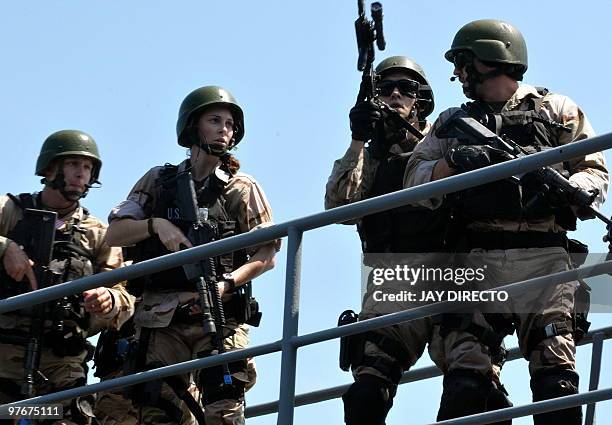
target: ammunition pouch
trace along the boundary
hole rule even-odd
[[[233,317],[239,323],[245,323],[252,326],[259,327],[262,316],[262,312],[259,311],[259,305],[256,299],[252,295],[252,289],[250,281],[249,283],[240,286],[233,295],[232,299],[224,304],[224,310],[227,317]]]
[[[88,350],[89,345],[83,331],[77,327],[64,327],[62,331],[52,330],[43,334],[42,343],[43,348],[51,349],[54,355],[60,357],[80,355],[84,351]],[[11,329],[0,329],[0,343],[27,346],[30,337],[27,331]]]
[[[123,325],[120,330],[108,329],[104,329],[100,335],[97,344],[94,355],[94,363],[96,370],[94,376],[102,378],[111,374],[111,373],[121,371],[128,357],[136,350],[137,342],[134,335],[133,320]]]
[[[445,246],[444,241],[449,219],[449,211],[444,206],[432,211],[426,208],[410,206],[404,206],[365,216],[358,222],[357,228],[362,244],[362,250],[366,253],[401,252],[438,252],[443,251]],[[372,187],[367,195],[370,198],[403,189],[403,179],[405,168],[410,156],[408,153],[401,155],[390,155],[382,160],[378,166]]]
[[[218,401],[230,399],[242,401],[244,399],[245,387],[245,382],[235,378],[232,379],[232,383],[228,384],[224,382],[224,373],[222,364],[208,368],[200,370],[197,377],[196,384],[201,392],[204,406]],[[227,364],[231,374],[238,372],[242,372],[246,373],[247,369],[247,363],[245,359]],[[208,357],[209,353],[205,352],[197,354],[200,357]]]
[[[259,310],[259,305],[256,299],[251,296],[251,288],[249,283],[238,288],[230,300],[223,302],[223,308],[226,319],[233,319],[239,324],[245,323],[255,327],[259,326],[261,320],[262,314]],[[189,302],[178,306],[175,311],[172,319],[172,323],[193,324],[202,322],[202,317],[201,313],[191,313],[192,307],[198,308],[200,305],[198,300],[193,300]]]
[[[123,374],[128,375],[144,371],[146,364],[146,355],[148,351],[150,337],[152,329],[148,328],[141,328],[139,337],[131,348],[123,365]],[[137,405],[142,405],[148,400],[148,396],[145,396],[144,388],[145,384],[150,384],[158,381],[149,381],[146,383],[138,384],[126,387],[123,391],[123,396],[128,399],[130,399]],[[152,387],[147,388],[148,393],[154,395],[154,390],[152,393]],[[159,385],[161,389],[161,381]]]

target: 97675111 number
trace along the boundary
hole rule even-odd
[[[40,405],[28,405],[12,406],[10,405],[0,406],[0,419],[63,419],[63,405],[59,404],[42,404]]]

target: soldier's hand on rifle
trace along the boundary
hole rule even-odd
[[[350,122],[350,126],[352,134],[352,139],[365,142],[371,139],[375,130],[376,123],[382,119],[382,113],[377,105],[371,101],[361,101],[351,109],[349,114]]]
[[[449,149],[446,153],[444,158],[450,167],[462,172],[470,171],[512,159],[512,156],[505,151],[485,145],[459,145]]]
[[[3,258],[3,264],[6,271],[9,276],[16,281],[21,282],[25,276],[26,277],[33,291],[39,288],[32,267],[34,263],[21,248],[17,243],[11,241],[6,248]]]
[[[83,292],[84,302],[84,307],[86,311],[92,314],[99,314],[103,315],[108,313],[112,310],[114,302],[112,295],[108,289],[104,287],[94,288]]]
[[[161,218],[155,218],[153,221],[153,229],[162,243],[169,251],[176,252],[185,247],[190,248],[193,246],[191,243],[180,229],[168,220]]]

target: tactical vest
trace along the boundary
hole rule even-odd
[[[448,211],[444,206],[434,210],[420,207],[404,206],[365,216],[359,221],[358,230],[362,243],[363,253],[374,253],[437,252],[444,251],[446,233],[448,221]],[[371,198],[403,189],[403,181],[404,173],[410,153],[398,155],[390,155],[379,163],[368,198]]]
[[[69,281],[94,274],[94,258],[83,245],[77,234],[87,232],[84,228],[80,227],[80,219],[72,218],[72,223],[67,232],[56,230],[52,254],[52,259],[49,265],[53,278],[52,285]],[[27,251],[26,241],[30,240],[28,236],[32,225],[23,217],[9,233],[7,237],[23,247]],[[5,298],[27,292],[30,288],[22,282],[16,282],[4,273],[2,279],[2,288],[1,297]],[[19,208],[23,210],[29,208],[40,208],[40,194],[36,197],[28,193],[23,193],[17,196],[7,194]],[[86,218],[89,214],[84,207],[82,219]]]
[[[575,229],[576,219],[569,206],[552,203],[552,194],[534,178],[534,173],[527,173],[521,180],[520,185],[508,179],[493,182],[459,192],[454,197],[454,204],[460,213],[468,219],[501,219],[520,220],[541,219],[555,215],[557,222],[570,231]],[[489,106],[477,101],[462,105],[462,109],[501,137],[510,139],[522,147],[528,155],[559,146],[558,141],[560,124],[548,120],[540,114],[543,98],[530,98],[529,109],[525,111],[511,111],[493,112]],[[538,92],[544,96],[549,91],[539,87]],[[569,165],[564,163],[565,170],[569,173]]]
[[[90,321],[89,313],[85,311],[80,293],[45,303],[45,316],[52,326],[47,326],[44,331],[43,346],[51,349],[55,355],[60,357],[80,355],[88,346],[86,339]],[[72,218],[67,232],[56,230],[49,270],[52,276],[51,286],[94,274],[94,263],[95,259],[86,249],[78,235],[88,231],[79,225],[90,213],[83,207],[82,219]],[[23,246],[27,254],[29,249],[26,242],[31,240],[29,233],[33,227],[26,218],[22,218],[8,234],[8,238]],[[2,270],[0,296],[4,298],[20,294],[29,290],[29,285],[15,281]],[[40,195],[35,197],[31,194],[26,193],[15,196],[7,194],[20,209],[41,208]],[[23,339],[25,333],[17,329],[1,329],[0,334],[17,336]],[[31,309],[18,310],[19,315],[31,316]]]
[[[208,221],[213,229],[212,240],[217,240],[233,236],[239,233],[236,221],[231,219],[225,208],[225,200],[223,196],[223,192],[227,183],[213,173],[204,180],[202,187],[196,187],[198,208],[208,208]],[[179,173],[178,166],[167,164],[162,168],[159,176],[155,182],[155,192],[150,216],[167,219],[175,225],[187,236],[193,223],[184,220],[177,197],[177,177]],[[139,293],[143,286],[150,290],[196,291],[195,284],[188,281],[182,267],[177,267],[149,275],[142,280],[130,281],[130,290]],[[158,237],[150,237],[137,244],[133,254],[135,263],[171,253],[161,242]],[[219,277],[224,273],[230,273],[247,261],[247,255],[245,249],[215,257],[215,268]]]

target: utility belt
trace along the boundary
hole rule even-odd
[[[258,327],[263,313],[259,311],[259,305],[256,299],[251,296],[251,289],[249,283],[238,288],[233,294],[230,300],[223,302],[223,308],[226,319],[233,319],[239,324],[245,323],[252,326]],[[171,323],[192,324],[202,322],[202,313],[192,313],[192,308],[200,307],[199,298],[178,306],[175,311]]]
[[[61,329],[52,329],[45,332],[42,338],[42,347],[50,349],[54,355],[59,357],[80,355],[85,350],[89,351],[91,345],[87,342],[85,333],[79,326],[65,326]],[[27,346],[28,342],[30,341],[31,337],[27,331],[12,329],[0,329],[0,343],[7,344]]]
[[[527,248],[538,248],[561,247],[568,251],[568,239],[565,233],[526,231],[528,232],[492,231],[488,231],[478,232],[471,231],[466,232],[459,246],[464,248],[466,252],[478,248],[486,250],[503,250]]]

